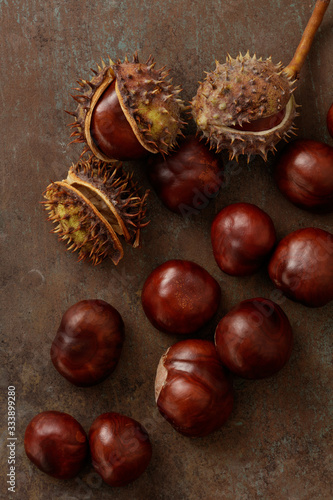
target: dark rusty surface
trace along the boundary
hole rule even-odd
[[[123,57],[137,49],[144,59],[152,52],[158,64],[171,66],[175,84],[183,84],[184,98],[191,99],[204,70],[213,70],[215,59],[247,51],[288,64],[315,1],[259,0],[200,1],[150,0],[136,2],[108,0],[94,2],[22,0],[10,2],[1,0],[0,5],[1,17],[1,185],[1,314],[3,326],[1,341],[1,384],[2,394],[1,433],[1,498],[7,498],[6,407],[6,389],[9,384],[17,386],[17,499],[48,499],[67,500],[112,498],[122,500],[160,499],[165,500],[332,499],[330,456],[332,414],[330,408],[332,375],[331,364],[331,338],[333,322],[333,304],[313,311],[283,298],[280,302],[294,327],[295,345],[290,362],[276,377],[261,381],[235,380],[236,404],[232,416],[221,431],[202,439],[192,440],[178,435],[155,409],[153,389],[156,366],[164,350],[178,338],[156,332],[145,317],[140,304],[140,291],[149,271],[169,258],[187,258],[202,265],[220,282],[223,292],[219,315],[201,335],[211,339],[218,318],[242,299],[260,296],[272,298],[273,288],[264,269],[250,278],[232,278],[222,274],[215,263],[210,245],[209,230],[214,214],[227,204],[238,201],[254,202],[268,212],[274,220],[279,238],[298,228],[315,226],[332,231],[332,215],[321,216],[311,215],[294,207],[281,196],[272,179],[272,156],[267,164],[258,158],[247,165],[242,161],[231,173],[217,199],[197,215],[185,219],[167,211],[153,193],[150,198],[151,225],[144,231],[142,250],[126,248],[124,261],[115,269],[110,260],[95,268],[85,264],[76,264],[76,255],[67,253],[50,230],[39,202],[48,181],[64,178],[71,163],[77,159],[79,150],[68,146],[67,118],[63,110],[72,106],[69,93],[78,76],[85,78],[100,56]],[[153,459],[146,473],[131,486],[110,490],[88,466],[76,480],[61,482],[44,475],[28,461],[23,450],[24,429],[37,412],[51,409],[65,411],[77,418],[87,431],[93,420],[104,411],[118,411],[139,420],[149,431],[154,449]],[[49,357],[49,349],[63,312],[78,300],[98,297],[111,303],[122,313],[126,326],[126,343],[118,368],[110,378],[94,388],[80,389],[71,385],[55,371]],[[324,118],[332,100],[333,62],[333,8],[331,4],[301,76],[295,96],[302,107],[297,123],[300,136],[330,142]],[[130,164],[143,186],[148,186],[143,165]]]

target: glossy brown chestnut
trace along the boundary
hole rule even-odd
[[[333,148],[330,146],[321,142],[307,139],[299,139],[288,145],[280,157],[275,168],[275,179],[280,190],[286,198],[300,208],[315,211],[329,211],[333,210]]]
[[[276,235],[274,225],[270,217],[265,212],[255,205],[247,203],[236,203],[228,206],[223,209],[216,215],[211,228],[211,238],[214,256],[218,265],[223,272],[235,276],[241,276],[253,274],[261,267],[272,250],[276,240]]]
[[[329,109],[327,116],[327,127],[330,134],[333,139],[333,104],[332,104]]]
[[[148,176],[151,183],[164,205],[170,210],[181,215],[186,215],[206,207],[211,199],[216,196],[223,182],[222,163],[217,156],[208,149],[204,144],[194,137],[190,137],[182,142],[178,150],[174,153],[166,157],[160,156],[149,158]]]
[[[120,160],[127,160],[138,159],[146,156],[148,152],[140,143],[136,137],[122,110],[116,93],[114,80],[104,92],[95,107],[92,115],[91,128],[91,133],[94,141],[98,147],[106,156]]]
[[[155,397],[158,408],[163,417],[179,432],[185,436],[194,437],[204,436],[220,428],[228,418],[233,408],[233,392],[231,379],[227,374],[218,356],[213,342],[197,339],[188,339],[177,343],[170,347],[162,357],[158,365],[155,383]]]
[[[144,285],[141,298],[144,311],[151,323],[159,330],[166,333],[183,334],[190,334],[198,330],[211,319],[216,312],[220,303],[221,291],[219,284],[205,269],[193,262],[182,260],[170,260],[156,268],[148,277]]]
[[[78,386],[91,386],[103,380],[113,372],[118,362],[121,352],[124,339],[124,325],[121,316],[117,310],[105,301],[97,300],[83,300],[70,307],[63,316],[51,349],[51,359],[56,369],[69,381]]]
[[[256,298],[243,301],[222,318],[217,327],[215,334],[215,343],[218,354],[223,364],[231,371],[241,377],[252,379],[258,379],[271,376],[280,370],[286,363],[290,357],[293,343],[292,329],[289,320],[279,305],[267,299],[261,298]]]
[[[45,411],[35,416],[28,425],[25,432],[24,443],[26,453],[29,459],[42,471],[49,475],[59,479],[69,479],[76,476],[84,464],[88,453],[88,445],[86,433],[80,424],[71,416],[65,413],[54,411]]]
[[[309,307],[318,307],[323,306],[333,299],[333,235],[328,232],[318,228],[310,228],[312,227],[298,230],[286,236],[278,245],[273,255],[269,264],[269,275],[276,287],[282,291],[286,296]]]
[[[140,423],[129,417],[116,413],[113,412],[100,415],[93,423],[89,432],[89,442],[93,466],[96,471],[109,486],[124,486],[138,478],[146,469],[150,461],[152,453],[152,447],[147,433]]]

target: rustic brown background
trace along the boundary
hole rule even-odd
[[[72,106],[69,94],[77,78],[90,76],[89,70],[101,56],[122,57],[138,49],[144,59],[152,52],[158,64],[171,66],[175,83],[183,86],[185,100],[193,97],[204,70],[213,70],[215,59],[247,51],[288,63],[314,5],[314,1],[218,0],[148,0],[144,1],[88,0],[0,0],[1,24],[1,207],[1,302],[3,329],[1,340],[1,371],[2,407],[1,422],[2,498],[6,498],[6,391],[9,384],[17,387],[17,499],[100,500],[111,498],[122,500],[165,500],[330,499],[333,495],[330,479],[332,408],[330,404],[332,375],[331,362],[331,338],[333,322],[333,304],[313,311],[286,299],[280,301],[294,328],[295,346],[290,363],[275,378],[253,382],[235,379],[236,403],[232,416],[222,430],[206,438],[191,440],[176,433],[156,411],[153,394],[154,374],[159,358],[167,347],[179,339],[156,332],[144,316],[140,302],[140,291],[147,275],[159,264],[170,258],[191,259],[204,266],[221,284],[223,296],[219,315],[201,335],[211,339],[218,319],[240,300],[257,296],[272,297],[273,288],[264,269],[253,277],[238,279],[223,275],[215,264],[210,244],[209,231],[212,218],[225,205],[238,201],[254,202],[268,212],[274,220],[279,238],[301,227],[314,226],[332,231],[332,216],[315,216],[295,208],[281,196],[272,179],[273,158],[266,164],[259,158],[247,165],[243,162],[227,176],[227,182],[216,200],[198,215],[186,219],[167,212],[153,192],[150,198],[149,212],[152,222],[145,232],[141,251],[126,248],[125,258],[116,269],[110,261],[96,268],[76,263],[76,255],[67,253],[52,233],[39,203],[42,192],[50,180],[64,179],[68,166],[78,158],[79,149],[68,147],[68,119],[63,110]],[[152,462],[144,475],[128,487],[111,490],[87,467],[76,480],[61,482],[44,475],[28,461],[23,450],[23,438],[26,425],[36,413],[51,409],[68,412],[80,421],[87,431],[94,418],[106,411],[118,411],[141,421],[150,433],[154,449]],[[112,303],[122,313],[126,326],[126,345],[117,370],[109,379],[94,388],[78,389],[68,383],[54,369],[49,358],[49,348],[63,313],[71,304],[86,298],[100,298]],[[333,99],[333,8],[331,4],[303,71],[296,95],[302,109],[298,121],[299,135],[332,143],[326,131],[326,113]],[[143,165],[127,165],[144,186],[148,187]]]

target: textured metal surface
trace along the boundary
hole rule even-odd
[[[162,0],[129,1],[101,0],[95,2],[81,1],[1,0],[1,139],[1,313],[3,328],[1,339],[1,384],[2,394],[1,433],[1,498],[6,498],[6,389],[9,384],[17,387],[17,498],[33,500],[120,499],[204,500],[287,499],[332,499],[330,457],[332,412],[330,405],[332,375],[331,360],[331,338],[333,323],[333,305],[311,310],[283,298],[280,303],[290,319],[295,332],[295,347],[289,364],[274,378],[253,382],[235,379],[236,403],[232,416],[222,430],[206,438],[193,440],[178,435],[155,409],[153,389],[155,371],[161,353],[178,338],[156,332],[145,317],[140,304],[140,291],[149,271],[169,258],[188,258],[204,266],[220,282],[223,292],[219,315],[202,334],[211,339],[218,318],[240,300],[257,296],[272,297],[273,287],[264,269],[250,278],[232,278],[222,274],[215,263],[210,245],[209,230],[214,214],[227,204],[238,201],[252,202],[267,211],[274,220],[279,238],[296,229],[313,225],[332,232],[332,216],[311,215],[292,206],[278,192],[271,175],[272,157],[267,165],[259,158],[247,165],[242,162],[231,170],[217,199],[198,214],[186,219],[168,212],[152,192],[150,200],[151,225],[145,230],[142,250],[126,248],[124,261],[115,269],[110,261],[96,268],[76,263],[76,255],[67,253],[50,230],[39,202],[49,180],[63,179],[71,162],[77,159],[79,150],[68,146],[67,118],[63,111],[71,106],[69,93],[78,76],[85,78],[100,56],[122,57],[138,49],[144,59],[152,52],[158,64],[171,66],[175,84],[182,84],[185,98],[191,99],[204,70],[214,69],[214,60],[246,51],[289,63],[315,1],[217,0],[213,2]],[[88,430],[94,418],[106,411],[118,411],[141,421],[150,433],[154,449],[152,462],[144,475],[127,488],[110,490],[88,466],[76,480],[61,482],[42,474],[27,460],[23,448],[24,428],[36,413],[50,409],[69,412]],[[111,303],[122,313],[126,326],[126,344],[116,373],[95,388],[81,389],[73,387],[55,371],[49,357],[50,345],[64,311],[77,300],[98,297]],[[332,100],[333,62],[333,7],[331,5],[303,70],[296,96],[302,108],[297,124],[301,136],[330,142],[325,125],[326,112]],[[148,186],[143,165],[130,165],[143,186]]]

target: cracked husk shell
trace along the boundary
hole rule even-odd
[[[108,256],[116,266],[124,255],[120,237],[135,248],[140,246],[141,229],[149,223],[144,221],[148,191],[140,197],[138,186],[132,181],[132,176],[124,171],[120,163],[116,163],[112,166],[95,158],[91,158],[87,161],[82,160],[70,167],[66,181],[51,182],[44,193],[44,207],[49,213],[49,220],[58,225],[51,231],[58,234],[60,239],[66,241],[69,250],[78,251],[80,260],[90,260],[95,266]]]
[[[218,152],[224,149],[228,150],[230,158],[237,158],[241,154],[249,156],[259,154],[266,160],[268,151],[275,151],[275,146],[282,138],[287,139],[294,129],[293,121],[296,116],[296,104],[293,96],[294,84],[283,72],[281,63],[274,65],[270,57],[266,60],[257,59],[255,55],[251,57],[248,52],[245,56],[240,55],[235,59],[228,56],[224,64],[216,63],[216,69],[207,75],[204,81],[200,85],[196,95],[192,101],[192,114],[199,130],[210,146]],[[254,121],[273,116],[285,109],[285,113],[281,122],[272,128],[260,131],[239,130],[238,128]]]
[[[78,80],[80,94],[71,96],[77,101],[78,106],[75,112],[67,112],[75,117],[75,121],[68,125],[75,130],[71,133],[72,143],[86,143],[82,155],[89,152],[105,162],[113,161],[99,150],[91,134],[91,121],[94,108],[104,92],[115,79],[115,88],[120,105],[139,143],[149,152],[166,154],[177,145],[177,138],[186,122],[181,120],[181,114],[185,107],[183,102],[178,95],[181,91],[181,87],[172,85],[172,80],[168,77],[169,71],[164,68],[157,69],[151,56],[146,63],[140,63],[137,53],[133,57],[133,63],[126,58],[122,63],[119,59],[115,64],[110,58],[108,66],[103,60],[97,71],[91,70],[95,73],[91,80]]]

